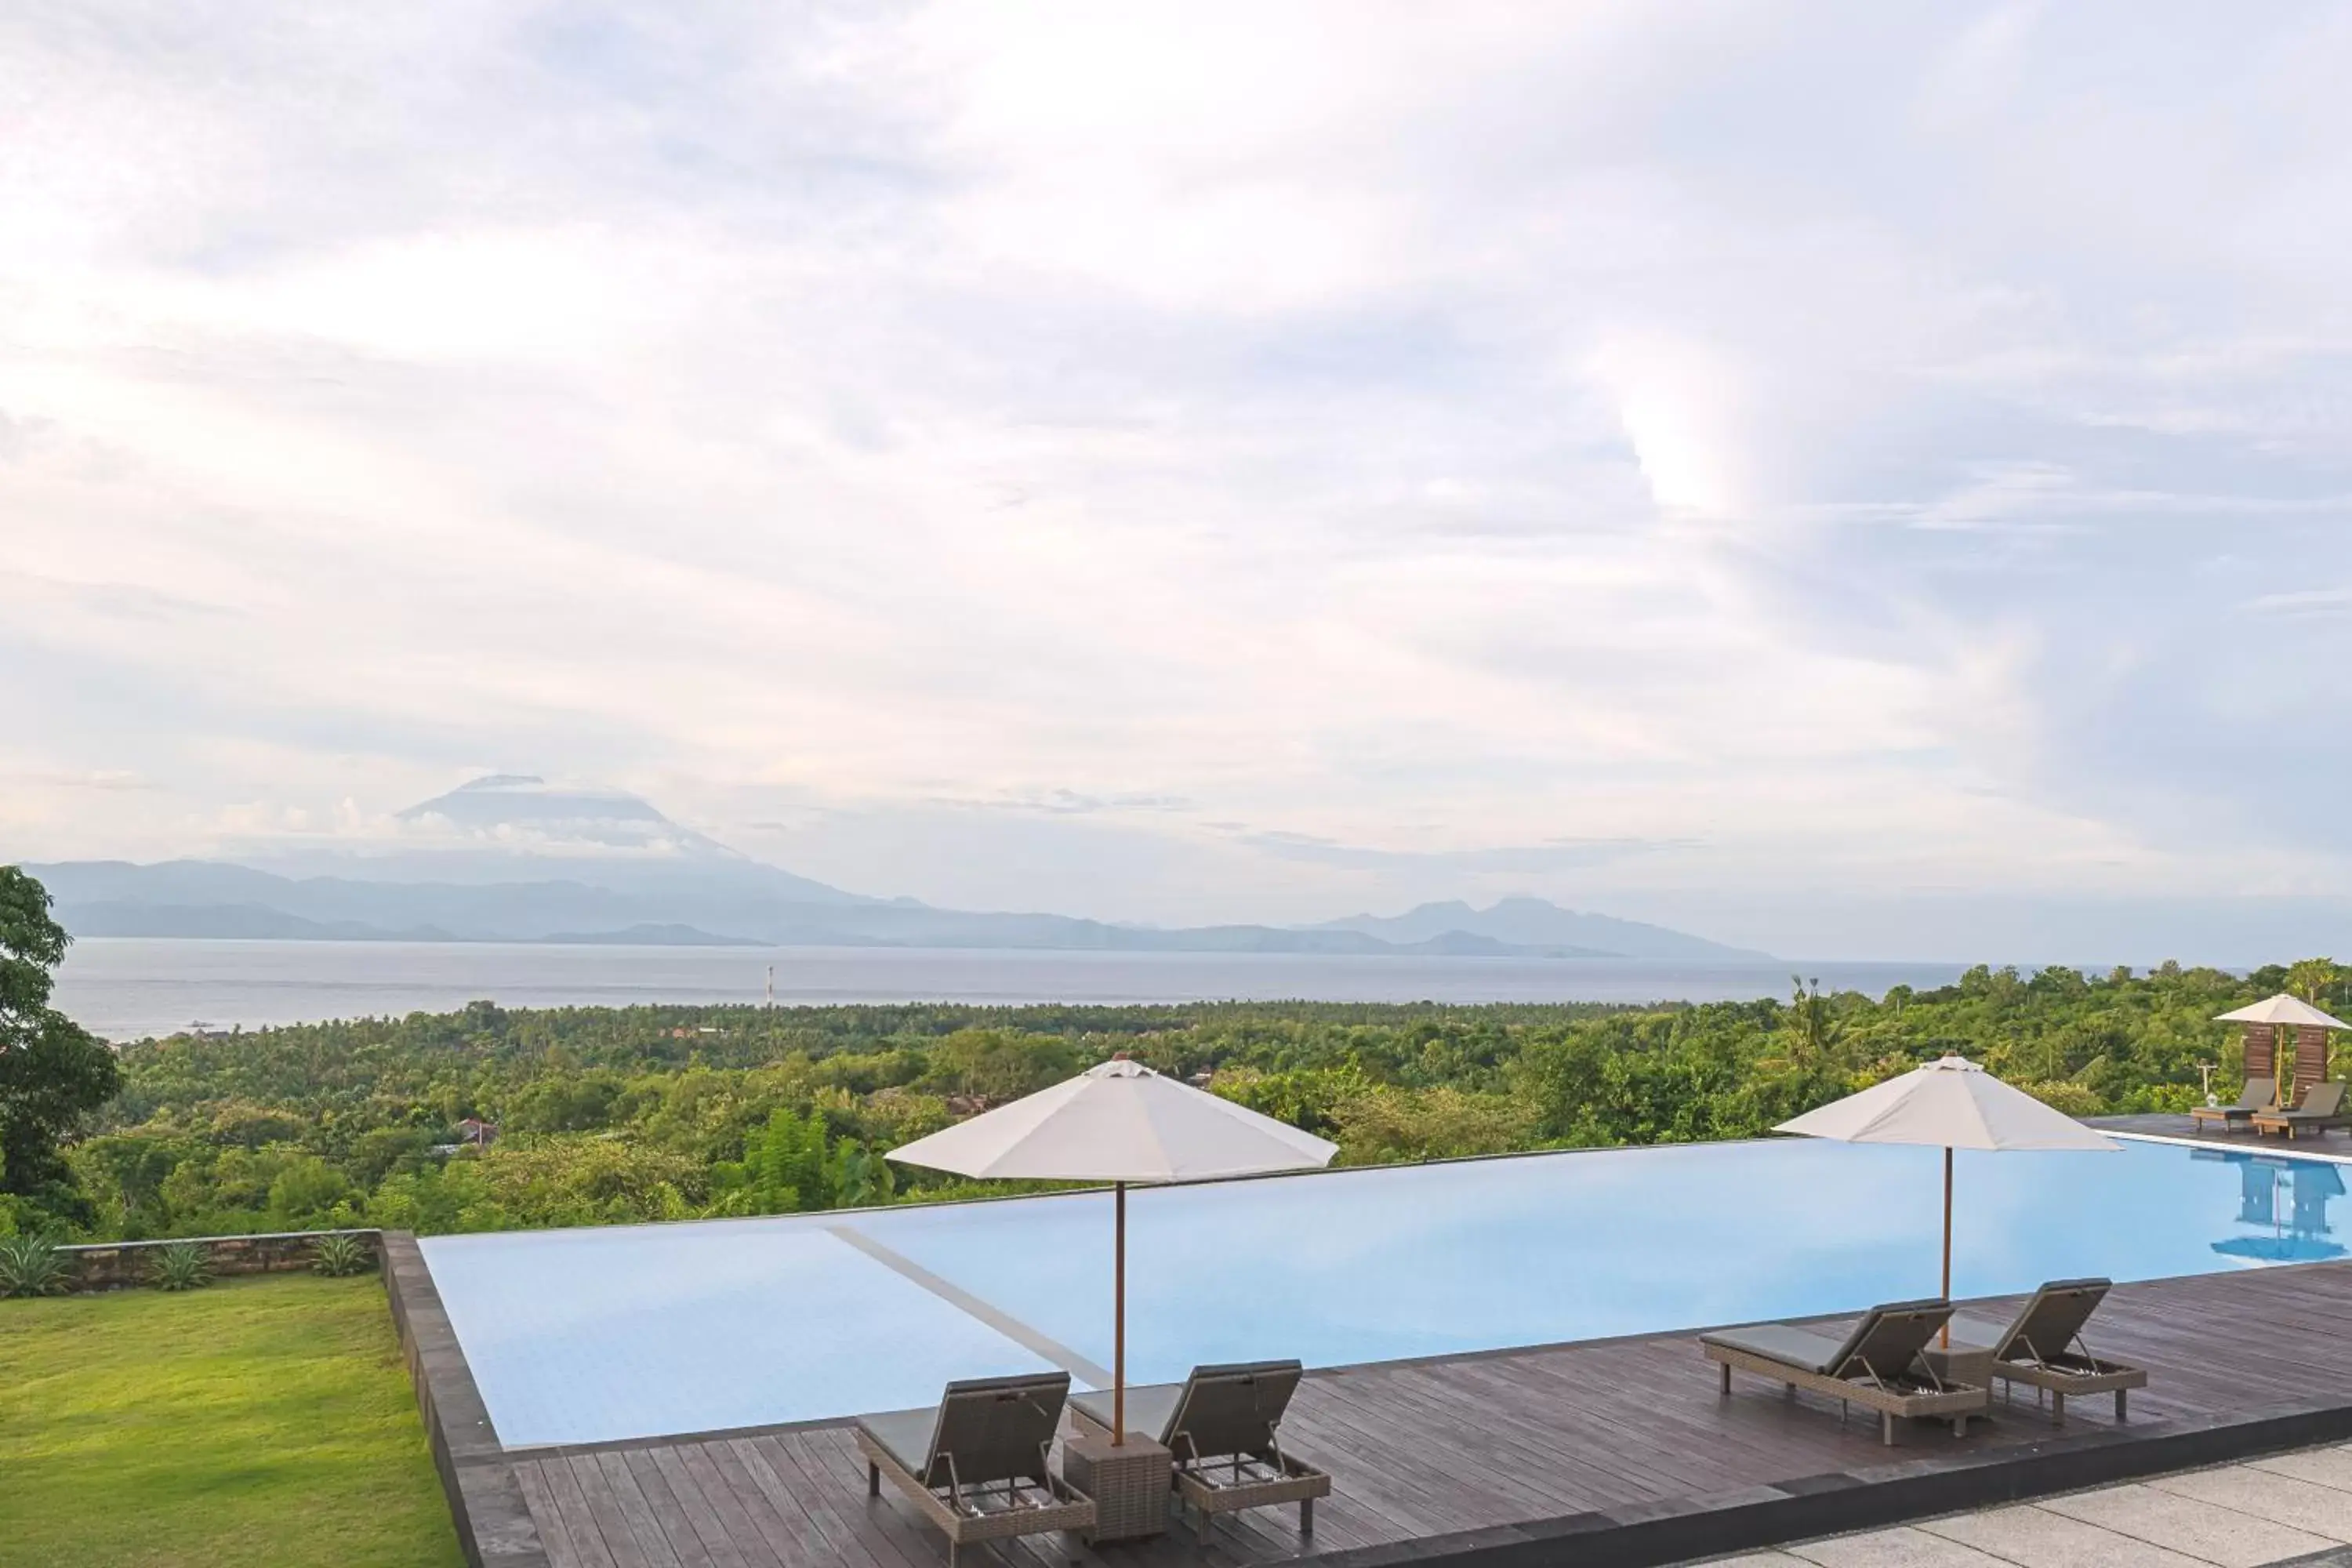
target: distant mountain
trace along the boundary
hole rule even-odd
[[[1425,903],[1395,917],[1357,915],[1308,929],[1356,931],[1393,942],[1423,942],[1454,932],[1487,938],[1517,950],[1552,952],[1563,956],[1612,956],[1642,961],[1752,963],[1775,961],[1769,953],[1727,946],[1666,928],[1564,909],[1535,897],[1505,898],[1483,911],[1459,900]]]
[[[723,891],[745,899],[801,904],[845,905],[878,902],[750,858],[702,833],[671,820],[643,797],[598,786],[551,783],[531,774],[488,775],[395,814],[398,833],[379,840],[326,847],[264,843],[236,858],[254,868],[294,879],[469,886],[565,883],[652,898]]]
[[[1748,962],[1766,958],[1664,929],[1562,910],[1535,899],[1508,899],[1483,911],[1462,903],[1427,904],[1396,918],[1364,916],[1304,928],[1228,925],[1162,931],[1045,913],[958,911],[850,893],[751,859],[623,792],[550,784],[530,775],[490,775],[399,813],[398,833],[359,849],[270,854],[260,866],[192,859],[145,865],[110,861],[27,866],[57,899],[60,921],[79,935],[114,936],[1069,950],[1646,959]]]
[[[447,942],[457,940],[450,931],[432,925],[394,930],[357,921],[314,921],[261,904],[194,904],[144,903],[134,900],[59,904],[68,930],[77,936],[173,938],[194,935],[226,939],[278,940]],[[26,868],[38,878],[44,870],[66,872],[68,867]]]
[[[556,932],[539,940],[552,944],[665,946],[766,946],[754,939],[717,935],[690,926],[673,924],[651,925],[642,924],[617,931],[591,932]]]

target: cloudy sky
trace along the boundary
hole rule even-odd
[[[0,857],[152,857],[381,838],[394,810],[492,769],[633,788],[740,848],[860,890],[1144,920],[1295,919],[1521,889],[1788,952],[2003,952],[2021,931],[2102,957],[2168,920],[2189,950],[2253,917],[2346,933],[2352,752],[2352,11],[2334,5],[1125,5],[194,6],[28,1],[0,14]]]

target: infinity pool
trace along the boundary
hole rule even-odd
[[[1821,1313],[1936,1292],[1940,1212],[1939,1151],[1780,1141],[1570,1152],[1130,1192],[1128,1368],[1131,1383],[1175,1380],[1196,1363],[1289,1355],[1327,1366]],[[598,1441],[814,1419],[930,1403],[947,1379],[1066,1366],[1081,1385],[1100,1384],[1111,1357],[1111,1201],[1092,1193],[979,1204],[671,1225],[433,1237],[421,1247],[499,1435],[510,1446]],[[2346,1193],[2342,1166],[2326,1160],[2135,1142],[2117,1153],[1958,1155],[1954,1293],[1964,1298],[2023,1289],[2049,1278],[2097,1274],[2129,1280],[2341,1257],[2328,1206]]]

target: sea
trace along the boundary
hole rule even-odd
[[[1880,994],[1899,983],[1921,989],[1952,983],[1961,964],[1807,962],[1714,965],[1566,959],[801,947],[782,948],[87,938],[75,942],[58,974],[53,1004],[93,1033],[110,1040],[454,1009],[480,998],[511,1008],[692,1004],[819,1005],[922,1001],[992,1005],[1180,1003],[1215,1000],[1483,1003],[1707,1001],[1786,996],[1798,973],[1825,988]]]

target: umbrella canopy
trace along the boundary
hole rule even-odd
[[[1057,1085],[888,1152],[893,1161],[976,1177],[1151,1183],[1261,1174],[1323,1166],[1338,1152],[1335,1144],[1156,1072],[1139,1062],[1117,1058]]]
[[[1965,1058],[1951,1055],[1780,1124],[1775,1131],[1846,1142],[1939,1146],[1945,1151],[1941,1295],[1951,1296],[1953,1149],[1996,1151],[2041,1150],[2120,1151],[2121,1144],[2015,1089]],[[1948,1323],[1942,1337],[1949,1344]]]
[[[2352,1025],[2348,1025],[2290,994],[2282,993],[2264,1001],[2218,1016],[2215,1021],[2265,1025],[2304,1026],[2336,1030],[2352,1029]]]
[[[887,1152],[893,1161],[976,1177],[1108,1181],[1115,1184],[1113,1445],[1124,1443],[1124,1289],[1127,1184],[1251,1175],[1321,1167],[1338,1152],[1337,1145],[1118,1057],[1074,1079]]]
[[[1893,1143],[1994,1151],[2033,1150],[2118,1150],[2119,1143],[2013,1088],[1962,1057],[1947,1057],[1779,1125],[1776,1131],[1853,1142]]]

